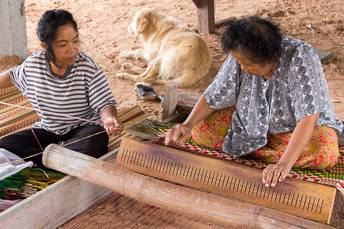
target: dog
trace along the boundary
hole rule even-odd
[[[178,87],[190,87],[208,74],[211,64],[211,59],[208,47],[201,37],[199,36],[188,27],[177,21],[176,19],[159,14],[151,10],[143,9],[136,13],[131,23],[128,27],[129,32],[134,34],[143,43],[143,48],[130,51],[124,51],[119,54],[121,58],[140,60],[147,62],[147,68],[139,75],[140,68],[130,63],[124,63],[122,67],[127,70],[135,74],[123,73],[117,73],[116,77],[124,79],[129,79],[138,82],[145,83],[149,85],[156,84],[167,84],[172,82]]]

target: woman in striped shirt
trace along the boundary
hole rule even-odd
[[[28,57],[22,64],[0,74],[0,88],[5,88],[13,84],[28,98],[40,119],[31,129],[21,131],[7,136],[0,139],[0,147],[23,158],[43,151],[48,144],[55,143],[63,144],[70,149],[96,157],[100,156],[108,152],[108,135],[117,135],[122,131],[122,127],[117,117],[116,104],[108,85],[106,77],[101,68],[86,54],[79,51],[79,37],[77,25],[71,13],[64,10],[49,10],[44,13],[38,24],[37,33],[44,51],[37,52]],[[38,164],[41,164],[41,154],[31,159]]]

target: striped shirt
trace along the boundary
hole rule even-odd
[[[100,67],[95,63],[93,59],[84,53],[79,53],[75,64],[71,66],[63,77],[56,76],[51,72],[45,51],[41,51],[35,53],[29,57],[20,65],[11,69],[10,73],[12,81],[25,97],[27,97],[38,114],[40,121],[32,126],[36,128],[41,128],[59,135],[65,134],[75,127],[91,124],[89,122],[78,119],[79,118],[93,121],[101,123],[99,112],[107,106],[116,104],[108,85],[106,76]]]

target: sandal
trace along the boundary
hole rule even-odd
[[[137,83],[135,86],[135,90],[137,97],[141,100],[160,100],[159,96],[157,95],[152,87],[148,85],[140,83]]]

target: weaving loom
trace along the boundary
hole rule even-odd
[[[340,193],[337,197],[336,214],[340,214],[343,220],[344,200],[343,202],[344,191],[344,148],[340,148],[340,157],[335,167],[329,170],[321,171],[316,171],[304,169],[293,169],[288,177],[297,179],[289,179],[289,181],[303,180],[300,182],[295,182],[301,185],[296,188],[285,187],[284,182],[280,184],[280,188],[276,188],[272,191],[263,187],[260,180],[261,174],[261,170],[267,166],[266,163],[248,158],[243,158],[235,159],[219,151],[198,145],[190,140],[186,143],[182,145],[175,145],[172,147],[193,153],[188,155],[174,150],[168,150],[164,147],[141,143],[134,140],[125,140],[127,141],[121,149],[117,158],[117,163],[133,171],[162,179],[208,191],[214,191],[223,195],[232,197],[287,212],[293,214],[319,221],[329,223],[330,219],[325,220],[326,217],[322,220],[310,212],[313,207],[318,206],[315,202],[316,197],[325,197],[327,194],[321,193],[316,194],[313,190],[328,189],[329,199],[325,201],[330,203],[334,201],[335,186]],[[150,120],[143,121],[128,128],[127,132],[142,139],[153,141],[158,144],[162,144],[159,138],[167,129],[171,127],[171,124],[161,123]],[[195,154],[235,162],[233,165],[229,166],[224,170],[226,163],[203,159]],[[299,190],[314,192],[314,196],[308,198],[312,203],[307,202]],[[277,206],[281,203],[285,203],[285,207]],[[299,207],[303,207],[304,213],[301,213]],[[200,179],[200,174],[208,179]],[[325,185],[312,185],[305,187],[312,183]],[[242,171],[239,175],[237,171]],[[331,210],[327,213],[332,214]],[[210,172],[207,175],[205,171]],[[256,179],[252,178],[256,175]],[[270,204],[266,203],[270,200]],[[256,183],[252,182],[254,179]]]
[[[154,122],[148,120],[127,129],[130,133],[141,137],[141,141],[124,137],[116,161],[116,165],[101,162],[87,158],[83,162],[81,156],[75,155],[68,159],[74,163],[64,162],[58,154],[62,152],[67,155],[74,154],[61,148],[52,147],[48,150],[52,157],[46,155],[46,160],[49,165],[78,177],[108,188],[143,202],[169,209],[173,212],[184,212],[184,216],[148,206],[122,196],[116,195],[128,204],[119,201],[111,207],[110,200],[114,201],[114,195],[106,197],[103,202],[67,223],[64,228],[80,228],[86,226],[91,213],[97,218],[96,209],[102,209],[106,203],[110,212],[121,217],[123,225],[130,225],[138,227],[145,221],[151,226],[168,225],[175,224],[180,219],[193,225],[197,224],[205,226],[204,219],[217,223],[207,227],[220,227],[236,219],[237,223],[229,225],[244,225],[267,228],[273,227],[286,228],[294,227],[311,228],[328,228],[323,224],[315,223],[304,218],[328,223],[332,214],[332,226],[341,226],[344,221],[336,219],[342,208],[333,206],[336,191],[334,187],[288,179],[276,188],[265,189],[260,186],[261,180],[256,178],[261,172],[252,173],[253,169],[234,163],[229,163],[222,160],[216,160],[197,155],[142,141],[142,138],[157,140],[157,136],[170,126],[169,124]],[[159,212],[165,212],[167,215],[153,217],[149,210],[143,217],[136,212],[142,209],[148,209]],[[183,145],[175,147],[195,152],[195,146],[188,146]],[[139,215],[128,217],[123,216],[122,211],[132,211]],[[107,214],[110,223],[118,218]],[[246,221],[245,218],[262,218],[257,221]],[[229,199],[222,199],[218,202],[217,196],[232,197]],[[151,178],[153,177],[172,182],[164,182]],[[196,217],[191,217],[186,213],[196,213]],[[211,150],[203,148],[203,155],[207,150],[210,155]],[[198,190],[208,191],[203,196]],[[245,202],[259,204],[246,206]],[[249,175],[245,175],[245,170],[250,170]],[[216,156],[222,157],[218,151]],[[217,194],[215,195],[207,194],[208,192]],[[294,217],[290,214],[304,217]],[[85,219],[85,224],[79,223]],[[259,183],[253,184],[257,179]],[[183,186],[172,185],[176,183]],[[179,198],[173,200],[173,196]],[[241,199],[238,203],[235,199]],[[106,219],[102,224],[107,223]],[[206,210],[201,208],[206,206]],[[279,211],[270,210],[271,208]],[[206,202],[205,206],[201,204]]]
[[[63,228],[84,228],[92,225],[97,226],[94,221],[95,218],[102,219],[102,225],[112,227],[117,224],[120,227],[148,227],[161,228],[165,227],[178,228],[182,227],[193,228],[222,228],[227,227],[220,223],[212,223],[207,219],[197,216],[177,213],[159,208],[160,205],[152,202],[155,206],[141,203],[120,194],[111,194],[110,192],[74,179],[67,177],[36,194],[19,204],[17,208],[12,208],[0,215],[0,227],[5,228],[14,228],[25,224],[27,228],[53,228],[62,224],[72,217],[84,211],[92,203],[96,204],[94,206],[65,225]],[[133,126],[136,133],[140,132],[140,137],[148,136],[152,139],[152,135],[156,141],[156,136],[163,132],[172,125],[152,122],[147,126],[147,120],[141,123]],[[210,156],[232,160],[219,152],[199,146],[191,142],[185,145],[177,147],[187,151],[192,151]],[[298,218],[293,218],[300,225],[311,228],[328,228],[320,224]],[[264,164],[251,160],[236,160],[236,162],[246,164],[258,168],[264,167]],[[327,177],[342,177],[342,166],[337,168],[338,173],[327,172]],[[111,139],[110,148],[117,148],[122,137]],[[292,176],[298,175],[301,179],[305,177],[310,180],[315,180],[313,176],[305,175],[298,171],[294,171]],[[318,179],[315,182],[324,183],[333,183],[333,179]],[[129,119],[131,124],[142,120],[142,115],[135,119]],[[118,112],[131,117],[130,109]],[[61,199],[64,204],[54,203],[57,201],[46,203],[53,199]],[[112,158],[116,157],[117,151],[113,151],[110,157],[110,161],[115,162]],[[81,194],[84,190],[94,190],[87,195]],[[261,213],[266,211],[262,208],[254,210]],[[286,228],[289,228],[288,224],[278,221]],[[15,125],[10,128],[11,132],[16,130]],[[132,127],[127,132],[134,133]],[[55,209],[49,215],[49,209]],[[66,189],[70,197],[66,197]],[[251,225],[248,221],[243,225]],[[135,107],[131,111],[135,114]],[[323,174],[316,176],[322,178]],[[17,122],[22,121],[22,119],[17,119]],[[279,215],[281,219],[285,215]],[[343,165],[343,160],[339,163]],[[18,114],[21,112],[12,112]],[[216,216],[216,210],[213,215]],[[89,214],[93,214],[91,218]]]
[[[122,144],[116,161],[118,166],[122,166],[132,171],[183,185],[208,192],[213,192],[223,196],[267,207],[324,223],[329,223],[336,191],[335,188],[304,182],[299,182],[290,179],[281,183],[276,188],[266,188],[261,181],[261,171],[256,169],[241,165],[236,163],[232,163],[216,160],[174,149],[131,139],[127,138],[122,140]]]

